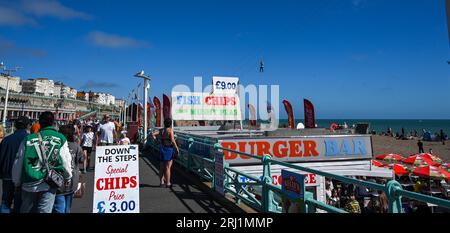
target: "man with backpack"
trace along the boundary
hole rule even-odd
[[[13,166],[12,177],[15,186],[22,189],[22,198],[21,213],[28,213],[33,212],[42,213],[51,213],[53,208],[57,189],[60,189],[67,185],[72,176],[72,171],[71,167],[72,159],[66,138],[53,127],[54,123],[54,115],[50,112],[43,112],[39,118],[39,123],[41,127],[39,132],[27,136],[21,144],[15,161]]]

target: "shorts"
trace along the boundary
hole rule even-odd
[[[92,152],[92,147],[82,147],[83,152],[84,151],[88,151],[86,152],[90,155]]]
[[[163,161],[169,161],[173,160],[174,154],[174,148],[172,147],[161,147],[160,150],[160,160]]]

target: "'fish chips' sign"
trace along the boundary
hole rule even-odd
[[[237,94],[228,93],[216,94],[193,92],[172,92],[172,116],[174,120],[242,120],[239,97]]]
[[[94,200],[93,205],[93,213],[139,213],[139,171],[138,154],[139,150],[137,145],[124,145],[122,146],[105,146],[97,147],[96,151],[95,164]]]
[[[372,145],[370,136],[360,135],[343,135],[341,136],[322,136],[286,138],[252,139],[225,139],[219,141],[224,148],[236,151],[262,156],[265,154],[272,156],[272,159],[289,162],[325,161],[359,159],[372,159]],[[254,159],[244,155],[224,150],[224,158],[227,163],[232,164],[241,164],[260,163],[260,160]]]

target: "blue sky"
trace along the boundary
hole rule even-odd
[[[163,92],[168,94],[174,85],[182,83],[192,85],[192,76],[203,76],[206,83],[214,75],[240,76],[242,84],[280,85],[281,98],[290,100],[294,108],[296,118],[303,118],[303,98],[309,98],[315,105],[317,118],[395,118],[450,119],[450,65],[446,64],[450,58],[449,41],[444,0],[391,0],[255,1],[226,0],[222,1],[146,1],[130,0],[126,1],[98,0],[59,1],[55,0],[0,0],[0,60],[11,66],[17,65],[24,67],[17,74],[23,78],[46,77],[62,81],[75,88],[110,92],[119,97],[126,97],[139,81],[131,76],[142,68],[153,77],[151,95],[161,96]],[[258,73],[258,62],[261,57],[265,60],[265,73]],[[283,109],[280,117],[286,117]]]

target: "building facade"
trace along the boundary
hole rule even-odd
[[[46,96],[54,96],[55,90],[55,86],[53,80],[50,80],[46,78],[38,78],[34,79],[24,80],[21,82],[22,86],[22,92],[24,93],[37,95]]]
[[[20,77],[9,77],[9,90],[17,93],[22,92],[22,87]],[[4,76],[0,76],[0,88],[6,90],[8,83],[8,78]]]

